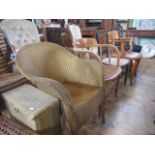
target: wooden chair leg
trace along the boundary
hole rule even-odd
[[[133,83],[133,60],[131,60],[129,71],[130,79],[130,85],[134,84]]]
[[[129,65],[126,65],[125,71],[125,75],[124,84],[125,86],[127,81],[129,70]]]
[[[115,96],[116,98],[118,94],[119,84],[120,77],[118,77],[115,87],[116,87],[115,90]]]

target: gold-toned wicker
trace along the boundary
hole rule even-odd
[[[105,96],[108,97],[111,93],[112,92],[115,90],[115,96],[117,96],[118,89],[120,76],[122,71],[122,70],[119,66],[109,65],[111,64],[105,65],[107,64],[102,64],[102,61],[98,55],[88,50],[87,51],[85,50],[79,51],[81,50],[77,51],[79,50],[74,51],[74,49],[71,49],[72,53],[73,53],[79,57],[83,59],[91,59],[96,60],[101,63],[103,69],[105,80]]]
[[[72,133],[76,133],[81,125],[86,121],[91,114],[97,110],[101,106],[104,101],[104,77],[102,69],[102,65],[98,62],[93,60],[83,60],[77,57],[70,52],[66,49],[56,44],[44,42],[39,42],[41,43],[36,43],[28,45],[22,48],[18,53],[16,59],[16,63],[17,67],[21,73],[40,89],[60,99],[62,114],[70,128]]]
[[[41,91],[36,88],[26,84],[25,85],[19,86],[19,87],[6,92],[2,94],[2,95],[11,114],[17,119],[32,129],[37,131],[41,131],[49,129],[51,129],[51,133],[60,123],[59,103],[58,99],[46,93]]]

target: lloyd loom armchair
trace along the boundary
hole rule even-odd
[[[73,134],[77,133],[77,132],[80,127],[89,117],[93,113],[99,108],[100,116],[104,116],[102,112],[104,99],[104,77],[101,65],[99,62],[92,60],[83,60],[74,55],[70,52],[64,48],[56,44],[52,43],[43,42],[41,43],[36,43],[28,45],[24,47],[17,53],[16,62],[17,67],[21,73],[31,81],[36,86],[43,91],[56,97],[60,100],[61,114],[62,112],[62,118],[68,126]]]

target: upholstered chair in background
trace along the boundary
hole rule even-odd
[[[33,22],[27,20],[13,19],[9,19],[7,20],[3,20],[0,24],[0,28],[4,31],[9,43],[12,48],[14,52],[16,52],[22,47],[30,43],[36,42],[40,42],[40,38],[38,30],[36,25],[32,23]]]
[[[71,24],[73,25],[68,25],[68,30],[71,36],[72,42],[73,47],[75,47],[75,42],[80,39],[82,38],[82,34],[79,26],[77,25]]]
[[[101,64],[99,62],[92,60],[83,60],[74,55],[70,52],[64,48],[54,43],[41,42],[37,43],[30,44],[20,49],[20,50],[17,54],[16,60],[16,64],[20,72],[35,85],[40,89],[58,98],[60,101],[62,117],[71,130],[73,134],[77,133],[78,129],[82,126],[92,113],[96,112],[99,109],[101,115],[104,116],[102,112],[104,99],[104,76]]]
[[[30,21],[26,20],[18,19],[6,19],[8,20],[3,20],[0,24],[0,28],[5,34],[5,36],[7,43],[10,47],[11,48],[10,57],[12,61],[15,61],[16,54],[19,50],[19,49],[25,45],[35,42],[40,42],[40,36],[36,25]],[[14,64],[13,67],[13,72],[18,72]]]

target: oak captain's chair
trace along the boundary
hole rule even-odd
[[[118,60],[118,65],[116,66],[109,64],[103,64],[105,63],[101,62],[105,60],[102,50],[106,50],[110,46],[112,49],[111,45],[103,44],[97,44],[97,42],[95,38],[91,38],[87,39],[88,38],[85,38],[81,39],[76,42],[76,47],[79,49],[76,49],[74,53],[81,58],[86,59],[84,58],[94,59],[100,62],[101,63],[103,63],[102,65],[105,78],[106,86],[107,86],[105,90],[106,93],[105,93],[107,97],[110,93],[111,95],[111,90],[115,90],[115,96],[117,96],[118,89],[119,85],[118,86],[121,72],[121,69],[119,65],[120,58],[119,57],[117,50],[115,50],[115,47],[113,47],[115,51],[113,51]],[[97,55],[93,50],[94,47],[99,48],[99,52]],[[106,59],[110,59],[108,60],[111,61],[111,54],[113,54],[109,52],[108,58],[107,56]],[[84,50],[87,49],[89,50]]]
[[[130,84],[132,84],[132,80],[136,77],[138,68],[141,58],[141,54],[139,53],[134,52],[133,49],[133,38],[131,37],[125,37],[121,38],[119,35],[118,31],[111,31],[109,32],[108,33],[108,37],[109,43],[114,45],[117,46],[121,54],[122,58],[130,60],[131,63],[130,68]],[[128,49],[127,47],[128,45]]]
[[[16,64],[20,72],[27,78],[35,85],[40,89],[58,98],[60,101],[62,116],[70,128],[73,134],[77,133],[78,129],[82,126],[92,113],[96,112],[96,110],[100,109],[100,115],[101,113],[103,117],[103,112],[101,109],[103,109],[104,95],[104,77],[101,64],[99,62],[92,60],[83,60],[74,55],[70,52],[64,48],[54,43],[41,42],[39,43],[34,43],[26,46],[20,49],[20,50],[17,54],[16,60]]]

